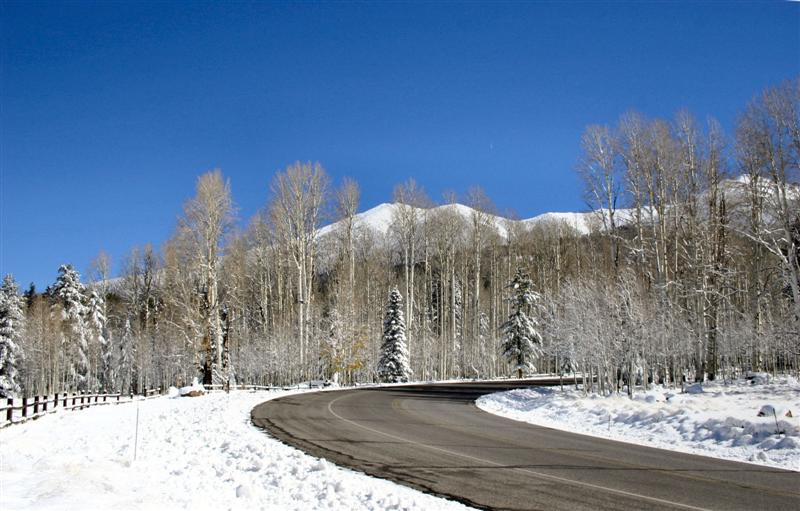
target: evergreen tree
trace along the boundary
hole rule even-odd
[[[67,351],[70,362],[69,376],[76,390],[87,390],[89,382],[89,351],[86,332],[85,319],[87,308],[84,302],[85,287],[80,281],[80,276],[71,265],[62,265],[59,269],[59,275],[56,282],[51,290],[52,296],[56,303],[57,311],[60,316],[61,326],[62,342]]]
[[[11,274],[5,276],[0,291],[0,397],[12,397],[19,393],[21,389],[16,380],[17,372],[17,365],[20,361],[22,354],[19,342],[25,326],[25,317],[22,310],[22,300],[18,293],[18,287]]]
[[[463,341],[463,301],[462,288],[460,280],[454,278],[452,290],[453,294],[452,300],[453,338],[454,373],[462,377],[465,375],[465,347]]]
[[[27,309],[30,309],[37,295],[35,284],[32,281],[29,286],[28,290],[23,293],[23,296]]]
[[[89,296],[87,306],[86,324],[88,337],[92,344],[100,346],[100,386],[105,389],[109,387],[110,379],[109,371],[110,369],[111,357],[110,344],[106,338],[107,333],[106,324],[106,319],[104,311],[104,300],[100,297],[96,291],[92,290]]]
[[[507,288],[511,290],[509,299],[512,310],[508,320],[501,327],[504,336],[501,344],[502,354],[513,365],[518,374],[518,378],[522,378],[523,372],[535,371],[533,360],[540,355],[542,339],[537,329],[538,323],[534,317],[529,318],[527,314],[540,296],[532,290],[532,282],[529,276],[519,267],[514,277]]]
[[[130,319],[126,319],[122,335],[119,342],[119,346],[117,372],[114,379],[118,379],[118,388],[121,393],[127,394],[131,390],[132,380],[134,351],[135,349],[132,329]]]
[[[480,359],[486,361],[491,359],[492,362],[490,367],[495,367],[494,361],[496,360],[496,352],[493,348],[492,344],[489,339],[491,330],[489,316],[482,311],[479,316],[478,335],[479,335],[478,342],[479,342],[478,351]],[[475,369],[476,377],[482,376],[479,370]]]
[[[322,354],[327,362],[327,369],[330,374],[333,381],[338,384],[340,373],[344,368],[345,364],[345,348],[346,340],[345,335],[346,331],[344,322],[340,313],[335,308],[330,311],[328,320],[329,324],[329,331],[327,336],[323,339],[322,350]]]
[[[395,286],[390,293],[385,315],[383,340],[377,372],[381,381],[390,383],[407,382],[412,374],[409,363],[409,356],[406,341],[402,297],[399,291]]]

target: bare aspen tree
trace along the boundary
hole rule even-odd
[[[600,215],[604,231],[608,233],[611,241],[610,249],[612,261],[615,269],[619,267],[619,253],[616,229],[616,212],[622,186],[618,163],[618,141],[608,126],[592,125],[586,128],[581,141],[582,152],[578,165],[578,172],[584,182],[586,200],[591,209]]]
[[[470,336],[473,349],[472,356],[476,357],[477,342],[480,337],[481,308],[480,295],[482,284],[481,270],[482,254],[489,240],[489,236],[495,228],[493,220],[494,205],[483,189],[479,187],[471,187],[467,194],[467,205],[471,208],[472,242],[473,262],[474,266],[472,306],[470,312],[472,319]]]
[[[345,178],[336,195],[336,204],[337,214],[342,231],[340,241],[343,264],[346,268],[347,282],[343,298],[344,303],[339,306],[338,318],[332,318],[331,337],[343,336],[342,347],[343,353],[342,358],[345,362],[342,367],[346,369],[353,364],[347,363],[353,359],[354,343],[356,335],[356,280],[355,262],[356,215],[358,211],[360,192],[358,184],[350,178]]]
[[[343,246],[345,250],[345,259],[347,263],[347,280],[348,284],[347,299],[350,310],[350,314],[348,320],[352,321],[355,295],[355,231],[356,227],[355,218],[358,211],[360,192],[357,182],[349,178],[345,178],[340,188],[337,193],[337,211],[343,230]]]
[[[646,184],[649,209],[649,221],[651,225],[653,240],[653,252],[655,259],[655,267],[656,283],[665,289],[670,279],[670,268],[668,262],[668,218],[667,214],[670,197],[670,186],[677,167],[677,149],[672,134],[670,125],[662,120],[654,120],[650,126],[652,136],[653,156],[652,164],[647,175]]]
[[[786,283],[792,295],[795,321],[800,322],[800,262],[798,258],[797,236],[794,232],[800,209],[797,193],[790,191],[790,185],[797,182],[800,165],[800,79],[795,79],[773,88],[768,89],[748,106],[737,127],[737,142],[740,165],[748,176],[751,199],[752,238],[762,247],[780,260]],[[769,217],[764,216],[763,207],[769,208]]]
[[[633,218],[636,234],[635,241],[632,250],[640,272],[645,272],[645,214],[647,210],[646,189],[646,176],[652,160],[647,122],[639,113],[628,113],[620,119],[621,154],[625,171],[625,186],[631,202]]]
[[[703,309],[706,320],[708,372],[711,380],[717,377],[719,352],[718,348],[720,309],[727,298],[725,289],[729,287],[729,275],[733,272],[729,271],[730,255],[728,250],[727,211],[725,193],[721,185],[726,173],[724,154],[724,143],[721,126],[711,118],[705,144],[705,156],[702,164],[707,190],[707,220],[703,235],[698,243],[698,249],[704,256],[702,286],[704,305]]]
[[[398,238],[403,256],[403,260],[405,280],[405,314],[407,333],[407,342],[408,350],[413,362],[414,326],[414,306],[415,302],[414,289],[414,282],[416,258],[416,252],[419,241],[419,232],[425,211],[429,204],[425,191],[412,178],[408,181],[395,187],[393,197],[395,204],[392,222],[392,227]]]
[[[195,261],[196,269],[201,277],[203,296],[202,308],[204,328],[201,346],[203,353],[201,364],[204,383],[226,384],[229,378],[220,316],[219,279],[218,270],[223,248],[223,238],[233,224],[235,212],[230,190],[230,183],[223,178],[221,171],[217,169],[202,175],[197,180],[195,196],[184,205],[184,214],[181,219],[179,228],[190,244],[197,252]]]
[[[310,318],[314,264],[316,252],[316,236],[320,225],[322,209],[327,197],[329,182],[326,172],[319,163],[303,163],[297,162],[287,167],[285,171],[277,173],[271,186],[272,198],[270,206],[270,216],[278,237],[287,248],[296,271],[296,326],[298,335],[300,362],[301,367],[305,367],[307,349],[309,340],[308,323]]]
[[[700,134],[694,118],[686,111],[682,110],[677,115],[674,124],[674,130],[676,149],[676,168],[669,171],[667,177],[670,194],[667,212],[671,221],[672,241],[671,273],[676,276],[682,265],[686,276],[676,281],[673,303],[683,308],[698,333],[696,337],[695,374],[704,375],[710,358],[706,355],[713,354],[713,347],[709,345],[709,329],[708,318],[705,314],[704,287],[706,283],[701,243],[700,236],[700,214],[698,202],[701,189],[701,161]]]

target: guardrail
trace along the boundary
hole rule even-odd
[[[90,394],[85,392],[77,393],[58,393],[51,395],[24,397],[20,399],[6,398],[6,405],[0,405],[0,428],[26,422],[60,410],[79,410],[93,406],[133,402],[137,397],[148,399],[161,396],[162,388],[155,389],[148,389],[141,395],[128,394],[124,396],[118,393]]]

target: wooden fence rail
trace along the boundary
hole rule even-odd
[[[77,410],[99,405],[127,403],[132,402],[135,398],[148,399],[161,396],[163,392],[162,388],[146,389],[141,395],[128,394],[124,395],[118,393],[90,394],[85,392],[77,393],[59,393],[44,396],[24,397],[20,399],[7,398],[5,404],[0,404],[0,428],[25,422],[61,410]],[[283,387],[256,385],[231,385],[229,390],[249,391],[270,390],[279,390]],[[227,389],[222,385],[203,385],[207,391],[222,391]]]
[[[231,385],[228,390],[237,390],[252,391],[265,390],[269,391],[282,389],[282,387],[275,386],[253,385]],[[205,390],[210,391],[222,391],[226,390],[226,386],[221,384],[204,384],[203,386]]]
[[[133,402],[135,398],[148,399],[160,396],[162,392],[161,388],[147,390],[141,395],[128,394],[124,396],[118,393],[112,394],[90,394],[85,392],[77,393],[59,393],[44,396],[24,397],[20,399],[6,398],[6,405],[0,405],[0,428],[38,418],[47,414],[62,410],[79,410],[93,406]]]

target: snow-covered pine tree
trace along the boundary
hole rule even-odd
[[[105,389],[111,387],[109,373],[110,369],[111,357],[110,344],[106,338],[106,318],[104,312],[104,301],[95,290],[92,290],[88,299],[86,321],[87,333],[90,343],[100,347],[99,385]]]
[[[337,309],[331,308],[328,319],[329,327],[328,335],[323,338],[321,347],[323,356],[327,364],[326,370],[330,374],[332,381],[338,384],[340,373],[344,368],[345,364],[346,330],[342,316]]]
[[[478,333],[479,336],[478,341],[478,355],[480,360],[487,362],[491,372],[488,376],[494,376],[494,372],[496,357],[496,351],[490,340],[490,323],[489,316],[482,311],[479,316]],[[474,369],[477,377],[481,376],[480,370]]]
[[[87,390],[89,373],[89,353],[85,323],[87,308],[84,302],[85,287],[80,281],[80,274],[70,265],[62,265],[59,269],[59,276],[51,291],[61,322],[62,345],[64,345],[70,361],[70,377],[72,385],[78,390]]]
[[[409,362],[409,356],[406,341],[402,296],[396,286],[390,293],[384,320],[384,332],[377,372],[381,381],[393,383],[407,382],[412,374]]]
[[[453,332],[453,349],[454,365],[453,370],[455,374],[461,377],[465,376],[465,348],[463,340],[463,299],[461,281],[455,277],[452,282],[452,310]]]
[[[539,298],[538,294],[532,290],[532,281],[526,272],[518,268],[514,277],[507,287],[510,291],[509,301],[512,309],[508,319],[501,327],[504,336],[501,344],[502,354],[509,362],[513,363],[520,379],[524,373],[535,370],[533,363],[534,359],[540,356],[542,339],[537,329],[538,323],[534,317],[528,317],[527,313]]]
[[[22,299],[18,293],[18,287],[11,274],[5,276],[0,291],[0,397],[13,397],[19,393],[21,389],[16,379],[17,373],[17,365],[20,361],[22,354],[19,342],[25,327],[25,317],[22,310]]]
[[[133,368],[133,361],[135,353],[135,349],[132,329],[129,317],[125,322],[123,332],[118,344],[118,362],[116,368],[116,374],[114,379],[118,381],[117,385],[120,392],[126,394],[131,391]]]

